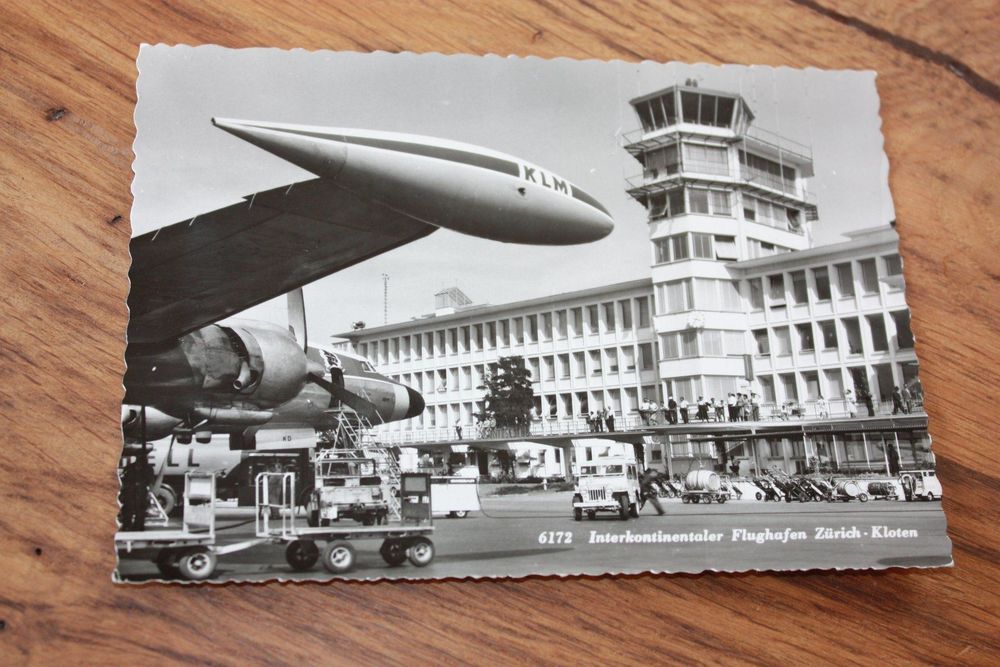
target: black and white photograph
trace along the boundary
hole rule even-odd
[[[873,72],[671,63],[144,45],[138,59],[130,279],[115,581],[124,583],[475,578],[951,566],[952,558],[910,318]]]

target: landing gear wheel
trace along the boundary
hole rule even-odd
[[[177,563],[180,575],[184,579],[192,581],[200,581],[209,578],[214,572],[217,562],[216,554],[206,548],[193,548],[182,554]]]
[[[619,518],[624,521],[628,519],[629,513],[629,502],[627,497],[623,495],[624,496],[619,496]]]
[[[319,509],[314,509],[309,512],[307,520],[307,524],[311,527],[319,527]]]
[[[698,496],[693,496],[692,498],[691,496],[691,501],[696,504],[700,503],[700,497]]]
[[[433,544],[428,538],[422,537],[417,537],[411,543],[407,552],[407,556],[411,564],[417,567],[424,567],[430,564],[434,558],[435,552]]]
[[[371,526],[375,524],[375,518],[370,515],[365,515],[361,521],[362,525],[367,526]]]
[[[727,501],[726,497],[723,496],[719,496],[717,500],[717,501],[719,504],[723,504]]]
[[[755,495],[755,497],[757,501],[761,501],[763,498],[763,496],[761,492],[757,492]]]
[[[306,571],[312,568],[317,562],[320,556],[320,552],[315,542],[308,540],[296,540],[289,543],[285,551],[285,559],[294,571]]]
[[[586,512],[588,520],[595,520],[596,516],[596,511],[590,510]]]
[[[468,510],[460,510],[450,513],[454,518],[463,519],[468,516]]]
[[[180,571],[177,565],[177,555],[174,549],[161,549],[157,555],[155,561],[158,570],[164,577],[171,578],[176,578],[180,577]]]
[[[311,507],[313,496],[313,488],[309,486],[300,491],[296,500],[296,511],[300,508],[308,515],[311,513],[312,507]]]
[[[633,502],[629,507],[629,513],[632,518],[639,518],[639,506]]]
[[[177,509],[178,504],[176,495],[172,488],[162,483],[154,494],[157,501],[160,505],[163,511],[167,516],[171,516],[173,512]]]
[[[713,500],[712,496],[705,496],[704,498],[704,502],[707,504],[711,504]]]
[[[686,496],[682,496],[682,501],[684,504],[688,504],[691,502],[691,498],[690,497],[685,495]]]
[[[379,552],[383,559],[388,565],[393,567],[401,565],[407,560],[407,550],[402,541],[395,539],[388,539],[383,542],[380,548]]]
[[[583,516],[583,512],[581,508],[577,507],[573,509],[573,515],[574,521],[581,521]]]
[[[927,501],[933,502],[936,498],[935,494],[931,493],[927,493],[926,496]]]
[[[863,503],[867,502],[869,500],[869,496],[865,493],[861,493],[858,497],[858,500]]]
[[[354,567],[356,560],[356,553],[354,547],[346,541],[340,540],[336,540],[328,543],[322,553],[322,562],[325,569],[332,574],[340,574],[348,572]]]

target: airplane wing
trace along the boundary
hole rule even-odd
[[[153,343],[170,339],[234,314],[357,263],[430,234],[436,228],[336,186],[324,179],[313,179],[254,194],[243,201],[133,238],[131,244],[128,343]]]

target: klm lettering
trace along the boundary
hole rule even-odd
[[[537,168],[533,167],[523,166],[525,180],[538,184],[546,188],[561,192],[564,194],[569,195],[568,183]]]

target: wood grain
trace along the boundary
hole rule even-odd
[[[995,394],[1000,385],[997,298],[1000,279],[996,184],[1000,178],[1000,52],[996,2],[877,3],[826,0],[755,3],[568,3],[546,0],[536,3],[314,3],[6,2],[0,10],[0,184],[0,241],[3,315],[0,326],[0,620],[0,663],[246,662],[289,663],[519,662],[852,663],[994,663],[1000,659]],[[950,570],[554,579],[513,581],[124,587],[111,585],[123,345],[137,45],[145,42],[321,49],[458,52],[876,69],[912,317],[957,564]]]

